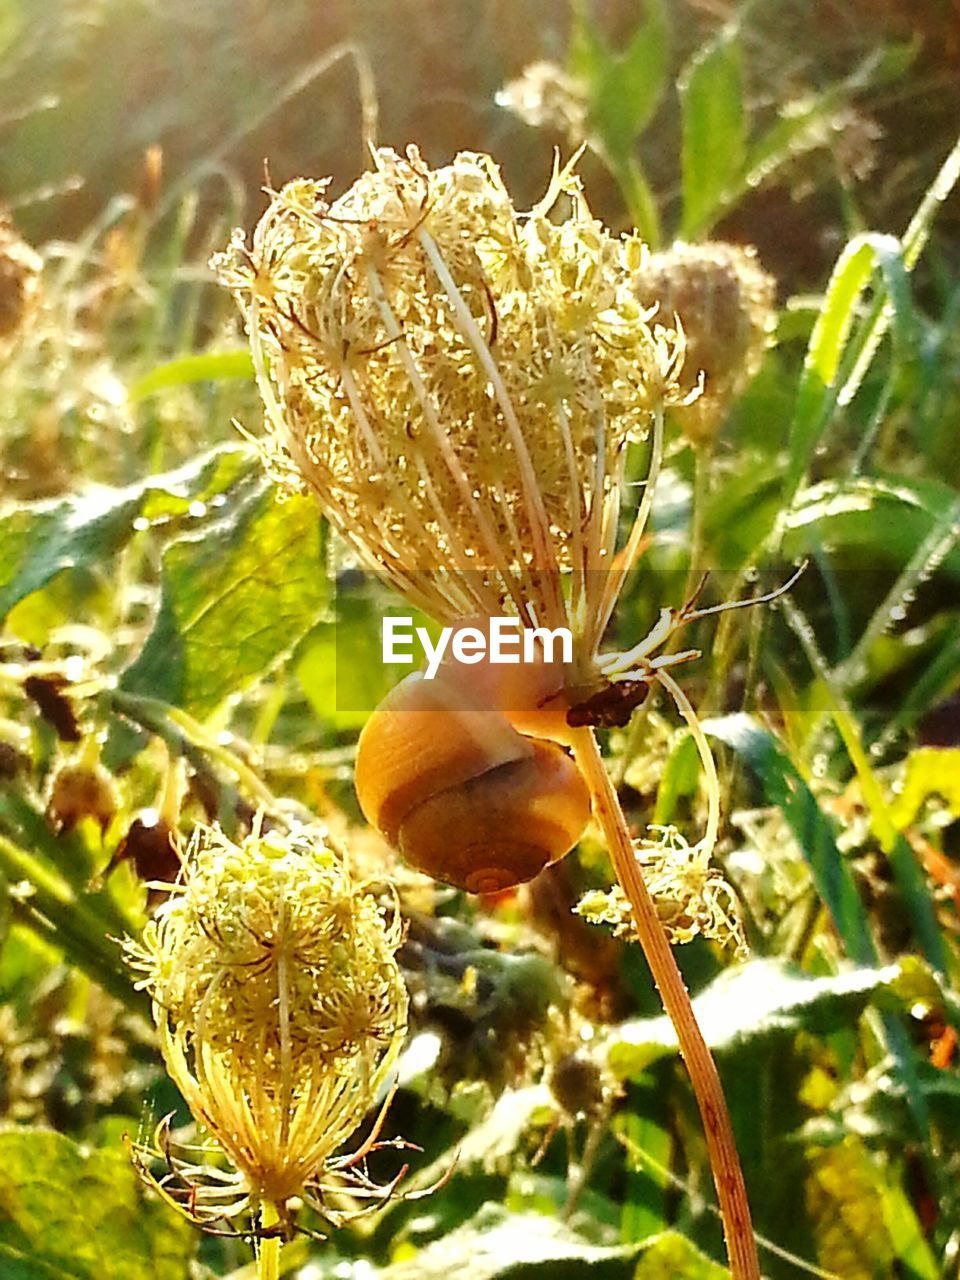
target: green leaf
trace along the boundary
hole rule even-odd
[[[874,772],[863,744],[859,726],[818,647],[810,625],[791,600],[785,600],[782,605],[784,613],[823,689],[829,711],[859,780],[862,795],[871,817],[871,827],[889,861],[915,936],[926,958],[940,971],[946,971],[948,956],[926,880],[913,851],[894,823],[883,789]]]
[[[681,235],[692,238],[708,230],[723,203],[726,193],[739,182],[745,163],[746,125],[743,101],[740,48],[735,31],[728,29],[694,55],[681,74],[678,84],[681,99],[683,139],[682,147],[683,209]]]
[[[675,1231],[667,1231],[647,1244],[633,1276],[633,1280],[665,1280],[669,1277],[686,1280],[729,1280],[730,1273],[728,1269],[710,1260],[694,1246],[690,1240]]]
[[[158,365],[136,381],[129,389],[128,397],[131,402],[137,402],[170,387],[192,384],[203,381],[219,381],[238,378],[252,379],[254,375],[252,359],[248,348],[229,351],[187,355]]]
[[[621,1224],[621,1238],[626,1242],[641,1241],[664,1229],[669,1218],[668,1202],[669,1172],[674,1141],[671,1131],[656,1121],[657,1102],[652,1084],[647,1090],[650,1114],[641,1115],[630,1111],[622,1112],[613,1120],[613,1130],[626,1151],[629,1167],[625,1180]]]
[[[900,966],[863,967],[816,979],[776,959],[759,959],[724,971],[693,1001],[695,1014],[708,1045],[717,1052],[730,1053],[805,1030],[820,1035],[849,1025],[881,991],[890,991],[903,974]],[[675,1031],[667,1016],[629,1020],[607,1032],[610,1067],[621,1076],[639,1075],[658,1057],[679,1051]]]
[[[221,521],[169,545],[163,558],[160,604],[154,626],[139,656],[121,677],[122,690],[161,699],[203,719],[230,696],[244,691],[287,656],[318,620],[328,601],[328,585],[321,549],[321,522],[314,503],[307,496],[280,497],[259,478],[247,487]]]
[[[657,204],[636,153],[636,143],[656,111],[669,82],[671,32],[668,11],[663,0],[643,0],[644,21],[638,25],[622,53],[616,53],[608,47],[584,3],[575,4],[568,62],[570,72],[585,85],[592,142],[620,186],[633,223],[648,244],[656,248],[661,240]]]
[[[835,567],[857,569],[908,565],[942,521],[944,514],[957,500],[956,491],[938,479],[877,476],[827,481],[802,490],[782,522],[782,550],[788,558],[814,553],[825,544],[835,548],[831,557]],[[940,565],[940,572],[960,577],[960,552],[948,549]]]
[[[188,1225],[158,1200],[147,1201],[125,1153],[100,1150],[85,1152],[63,1135],[43,1130],[22,1128],[0,1131],[0,1272],[5,1280],[183,1280],[196,1249],[196,1238]]]
[[[828,910],[850,958],[861,964],[870,964],[876,961],[876,952],[866,913],[850,870],[837,845],[832,827],[814,795],[776,739],[749,716],[741,713],[704,723],[705,732],[725,743],[750,767],[760,783],[767,803],[780,808],[808,864],[818,893]]]
[[[321,623],[305,645],[296,665],[296,676],[303,692],[318,717],[333,724],[339,730],[360,729],[395,681],[391,668],[384,664],[380,631],[382,615],[377,613],[368,599],[339,600],[335,621]],[[404,668],[398,668],[398,675],[408,674]]]
[[[909,352],[912,324],[905,274],[914,269],[929,238],[935,215],[960,179],[960,140],[957,140],[900,241],[873,234],[854,238],[846,247],[834,270],[822,315],[815,327],[800,384],[794,421],[787,493],[792,494],[802,479],[816,445],[836,406],[852,402],[892,321],[900,328],[900,345]],[[850,341],[854,311],[875,267],[880,269],[881,279],[871,310]],[[839,368],[841,356],[845,356],[844,369]]]
[[[463,1280],[579,1280],[585,1273],[599,1280],[631,1280],[634,1276],[650,1277],[683,1276],[685,1280],[725,1280],[729,1273],[699,1252],[687,1239],[672,1231],[639,1245],[602,1246],[588,1243],[559,1219],[532,1213],[512,1214],[492,1202],[460,1228],[420,1250],[414,1258],[389,1266],[377,1273],[379,1280],[447,1280],[452,1274]]]
[[[188,511],[192,503],[219,494],[252,461],[247,449],[232,447],[208,452],[175,471],[149,478],[121,489],[95,487],[80,495],[43,502],[9,504],[0,509],[0,621],[23,599],[42,588],[64,570],[98,568],[133,537],[138,519],[156,520]]]
[[[668,82],[670,39],[668,16],[662,0],[645,0],[646,20],[638,26],[625,51],[619,55],[607,54],[587,80],[590,102],[590,121],[601,137],[606,152],[613,158],[620,160],[630,155],[637,140],[656,110]]]

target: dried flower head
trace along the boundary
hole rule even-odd
[[[646,254],[636,237],[614,238],[592,217],[573,171],[556,172],[542,201],[526,215],[517,212],[490,157],[462,152],[446,167],[430,170],[412,147],[403,158],[388,149],[374,153],[375,167],[331,204],[324,183],[296,180],[275,195],[247,250],[241,234],[213,263],[244,311],[272,436],[273,466],[314,490],[329,518],[384,578],[440,620],[516,611],[526,624],[568,625],[559,571],[573,570],[574,625],[589,572],[610,566],[615,548],[624,446],[646,433],[652,412],[672,397],[683,352],[682,334],[651,322],[632,286]]]
[[[673,411],[685,434],[693,441],[710,440],[719,428],[731,404],[758,371],[775,322],[775,281],[760,265],[754,249],[717,241],[698,245],[677,244],[667,251],[651,255],[637,274],[635,286],[638,299],[646,307],[658,306],[663,314],[678,317],[688,345],[681,383],[690,391],[702,374],[703,394]]]
[[[649,830],[655,839],[642,839],[636,843],[637,857],[662,924],[672,943],[685,943],[699,935],[733,947],[739,957],[747,955],[747,948],[739,915],[736,893],[717,868],[709,864],[709,851],[702,845],[691,846],[674,827],[651,826]],[[583,896],[575,910],[589,922],[612,925],[615,936],[633,936],[630,904],[618,884],[609,891],[593,891]]]
[[[0,357],[8,350],[34,310],[39,299],[41,258],[17,233],[7,218],[0,214]]]
[[[573,147],[581,145],[587,136],[588,100],[586,85],[555,63],[545,59],[527,65],[519,77],[507,83],[496,95],[497,104],[512,112],[525,123],[535,128],[547,128],[558,130]]]
[[[307,835],[254,834],[237,847],[216,828],[199,828],[190,843],[179,880],[138,943],[127,943],[130,962],[144,975],[139,984],[150,991],[165,1064],[198,1122],[207,1129],[235,1169],[234,1176],[183,1163],[175,1172],[189,1192],[192,1215],[201,1221],[233,1215],[259,1202],[282,1207],[293,1195],[319,1195],[333,1156],[371,1108],[401,1046],[406,1029],[407,995],[394,954],[401,938],[398,916],[388,917],[367,886],[354,884],[340,856]]]

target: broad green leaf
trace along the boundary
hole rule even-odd
[[[638,25],[622,53],[609,48],[584,3],[575,4],[568,64],[571,73],[585,85],[593,145],[607,164],[620,187],[635,226],[647,243],[656,249],[661,239],[657,205],[636,152],[636,143],[656,111],[669,81],[670,37],[669,13],[663,0],[643,0],[644,20]]]
[[[912,823],[923,804],[932,796],[940,796],[952,818],[960,818],[960,749],[926,747],[913,751],[908,758],[901,790],[891,806],[891,816],[898,828],[903,829]]]
[[[906,566],[916,557],[956,501],[956,491],[938,479],[876,476],[826,481],[802,490],[782,522],[782,552],[789,558],[814,553],[822,544],[833,547],[832,563],[839,568],[862,569]],[[939,566],[941,573],[960,577],[960,551],[948,549]]]
[[[358,601],[339,607],[336,621],[321,623],[310,637],[297,661],[296,674],[300,687],[317,716],[341,730],[360,729],[395,681],[383,660],[380,621],[367,606],[367,601]],[[407,674],[406,670],[398,668],[398,674]]]
[[[729,745],[757,776],[764,793],[765,801],[781,809],[809,866],[817,892],[828,909],[849,957],[862,965],[876,962],[876,952],[865,909],[859,897],[852,874],[837,845],[832,826],[820,807],[814,795],[776,739],[746,714],[736,714],[704,723],[705,732]]]
[[[188,355],[158,365],[136,381],[129,389],[128,395],[131,402],[137,402],[170,387],[192,384],[203,381],[219,381],[238,378],[252,379],[254,375],[252,359],[248,348],[237,350]]]
[[[730,1273],[728,1269],[710,1260],[689,1240],[676,1231],[667,1231],[646,1244],[633,1276],[632,1280],[665,1280],[669,1277],[686,1280],[729,1280]]]
[[[894,1267],[894,1251],[888,1234],[883,1228],[883,1205],[881,1185],[886,1171],[860,1142],[848,1136],[843,1144],[808,1153],[809,1173],[804,1190],[804,1197],[817,1247],[817,1259],[830,1273],[843,1276],[845,1280],[872,1280],[876,1277],[892,1275]]]
[[[723,971],[693,1002],[696,1017],[709,1047],[725,1054],[747,1047],[756,1047],[779,1037],[805,1030],[821,1035],[852,1023],[880,991],[890,991],[903,972],[899,966],[857,968],[835,975],[815,979],[778,960],[760,959]],[[610,1065],[620,1076],[641,1074],[655,1059],[678,1050],[675,1030],[666,1016],[626,1021],[606,1033]]]
[[[134,535],[139,519],[151,521],[188,512],[193,502],[202,502],[220,493],[251,462],[248,449],[230,447],[203,455],[175,471],[145,479],[122,489],[95,487],[78,496],[32,503],[21,503],[0,507],[0,620],[4,619],[19,602],[40,589],[65,570],[100,567]]]
[[[66,1137],[51,1131],[22,1128],[0,1131],[0,1274],[6,1280],[183,1280],[196,1250],[197,1238],[188,1225],[157,1199],[148,1200],[124,1151],[83,1150]]]
[[[592,18],[587,0],[571,0],[571,29],[568,52],[568,67],[571,74],[580,79],[589,86],[602,76],[611,56],[600,31]]]
[[[154,626],[139,656],[121,677],[123,690],[160,699],[202,719],[212,713],[228,696],[241,693],[274,668],[314,626],[326,606],[329,594],[321,544],[321,524],[315,505],[307,496],[280,497],[260,480],[252,482],[220,521],[168,545],[163,560],[160,603]]]
[[[531,1213],[513,1214],[490,1202],[464,1226],[418,1251],[414,1257],[377,1271],[378,1280],[448,1280],[452,1274],[463,1280],[579,1280],[585,1273],[599,1280],[632,1280],[633,1276],[652,1277],[683,1276],[685,1280],[724,1280],[728,1272],[707,1258],[680,1234],[669,1232],[639,1245],[602,1246],[586,1242],[558,1218]]]
[[[725,195],[740,179],[745,161],[746,129],[739,43],[735,31],[726,29],[711,43],[696,53],[681,74],[678,85],[681,98],[683,137],[682,150],[683,211],[681,233],[685,238],[693,238],[707,230],[721,207]]]
[[[418,668],[419,659],[408,665],[387,665],[383,659],[382,623],[385,614],[396,613],[412,617],[414,627],[426,627],[435,642],[438,634],[438,624],[410,606],[398,608],[381,596],[362,593],[343,593],[336,599],[336,615],[332,620],[322,622],[306,640],[297,661],[296,675],[305,696],[318,716],[341,731],[361,728],[373,710],[397,682]]]

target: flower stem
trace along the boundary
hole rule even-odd
[[[279,1280],[280,1272],[279,1265],[282,1242],[280,1236],[270,1236],[260,1241],[257,1259],[257,1280]],[[265,1201],[261,1203],[260,1216],[260,1230],[275,1226],[280,1220],[276,1205],[269,1201]]]
[[[574,755],[591,792],[595,816],[605,835],[615,871],[632,908],[637,935],[667,1013],[673,1025],[701,1113],[725,1233],[732,1280],[761,1280],[745,1185],[727,1106],[716,1066],[695,1017],[690,998],[642,876],[626,821],[591,728],[571,734]]]

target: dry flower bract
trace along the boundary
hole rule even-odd
[[[202,1222],[232,1216],[264,1202],[281,1207],[294,1195],[321,1198],[324,1177],[337,1170],[332,1158],[375,1103],[404,1039],[408,998],[394,954],[401,938],[396,910],[385,910],[368,886],[354,883],[340,856],[307,835],[254,834],[237,847],[216,828],[199,828],[190,843],[180,879],[145,930],[142,942],[127,944],[128,957],[150,993],[166,1066],[198,1122],[209,1132],[236,1171],[232,1176],[198,1162],[174,1161],[162,1187],[173,1200],[180,1189],[193,1217]]]

